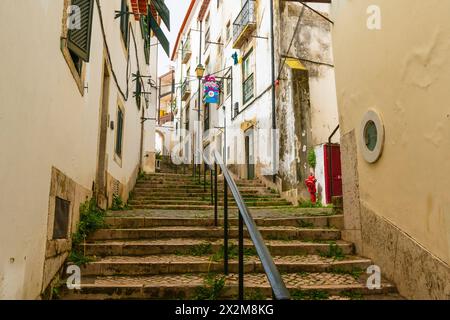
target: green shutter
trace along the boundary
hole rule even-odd
[[[149,21],[148,24],[150,27],[154,32],[161,45],[168,56],[170,56],[170,46],[169,42],[164,33],[153,16],[149,10],[149,12],[147,16]]]
[[[123,114],[122,109],[121,111],[119,107],[117,121],[117,131],[116,142],[116,146],[115,150],[117,155],[121,157],[122,155],[122,150],[123,130]]]
[[[144,40],[144,51],[146,63],[147,65],[149,64],[150,54],[150,38],[148,25],[147,20],[144,16],[141,16],[140,23],[141,29],[141,33]]]
[[[69,49],[81,59],[85,61],[85,62],[89,62],[92,24],[93,8],[94,0],[72,0],[72,5],[75,5],[79,7],[81,12],[81,28],[79,29],[68,30],[68,39],[67,45]]]
[[[170,12],[163,0],[152,0],[152,2],[151,2],[157,11],[162,20],[165,24],[166,25],[168,30],[170,31]]]

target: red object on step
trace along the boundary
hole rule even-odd
[[[316,187],[316,183],[317,181],[314,175],[312,173],[305,181],[305,183],[307,187],[311,197],[311,201],[314,205],[316,202],[316,191],[317,193]]]

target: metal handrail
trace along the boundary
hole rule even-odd
[[[227,196],[229,187],[239,210],[239,297],[243,300],[243,223],[245,223],[249,234],[263,267],[272,289],[273,295],[276,300],[290,300],[290,295],[267,247],[255,222],[247,208],[237,186],[228,169],[221,160],[221,156],[216,153],[214,155],[215,184],[215,218],[217,221],[217,163],[220,167],[224,178],[224,228],[225,232],[224,239],[224,264],[225,273],[228,274],[228,255],[227,251],[228,245],[228,216],[227,212],[228,206]]]

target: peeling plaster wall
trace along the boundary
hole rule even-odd
[[[297,71],[292,70],[286,65],[281,68],[280,79],[280,84],[277,90],[278,107],[277,112],[277,120],[280,131],[280,173],[283,191],[298,188],[302,198],[309,197],[303,182],[311,170],[307,164],[307,153],[315,146],[325,142],[338,123],[336,94],[331,41],[331,24],[321,17],[298,3],[280,2],[279,28],[283,34],[278,47],[278,53],[281,60],[283,55],[299,59],[307,70],[306,78]],[[325,15],[329,14],[329,5],[314,4],[313,7]],[[299,16],[301,16],[298,31],[294,37],[295,30]],[[332,141],[339,142],[339,137]],[[291,40],[294,35],[292,45]]]
[[[449,101],[450,65],[450,25],[448,21],[450,1],[430,0],[426,2],[415,0],[379,0],[375,2],[381,8],[382,30],[369,30],[366,26],[368,16],[367,9],[374,1],[364,0],[353,1],[341,0],[333,3],[333,18],[335,22],[333,34],[341,131],[345,144],[342,154],[344,194],[345,230],[344,237],[357,243],[358,252],[368,256],[380,265],[384,274],[394,280],[401,293],[410,298],[450,298],[450,194],[450,106]],[[360,121],[369,108],[377,110],[383,119],[385,130],[384,152],[378,162],[370,164],[363,159],[360,148]]]

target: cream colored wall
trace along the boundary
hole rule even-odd
[[[1,21],[0,46],[1,67],[0,82],[0,144],[3,148],[0,161],[0,299],[37,298],[42,291],[43,266],[46,242],[51,170],[53,165],[86,190],[91,189],[96,174],[103,54],[103,46],[97,10],[95,6],[91,48],[91,62],[87,65],[86,84],[89,88],[83,98],[80,93],[60,49],[60,38],[62,29],[63,1],[45,0],[27,0],[23,1],[5,0],[0,2]],[[136,105],[131,96],[133,88],[130,80],[130,99],[125,104],[124,158],[122,168],[117,167],[112,160],[114,132],[108,129],[108,171],[121,182],[126,182],[139,162],[140,121]],[[112,63],[122,88],[126,88],[126,59],[120,44],[119,22],[113,19],[114,11],[120,7],[120,0],[101,0],[108,43],[110,47]],[[112,120],[116,118],[117,88],[111,76],[110,87],[109,112]],[[137,41],[141,41],[139,24],[132,22]],[[132,44],[131,70],[135,73],[134,48]],[[143,51],[139,48],[140,60],[144,62]]]
[[[450,264],[450,161],[450,106],[449,102],[450,64],[450,26],[449,22],[450,2],[439,0],[422,1],[418,0],[373,0],[335,0],[333,4],[333,18],[335,22],[333,36],[340,121],[342,136],[355,129],[359,144],[360,122],[365,112],[370,108],[377,110],[383,118],[386,132],[384,151],[379,161],[372,165],[365,162],[358,147],[359,192],[362,205],[388,220],[444,262]],[[371,31],[366,27],[368,5],[380,5],[382,16],[382,29]]]

